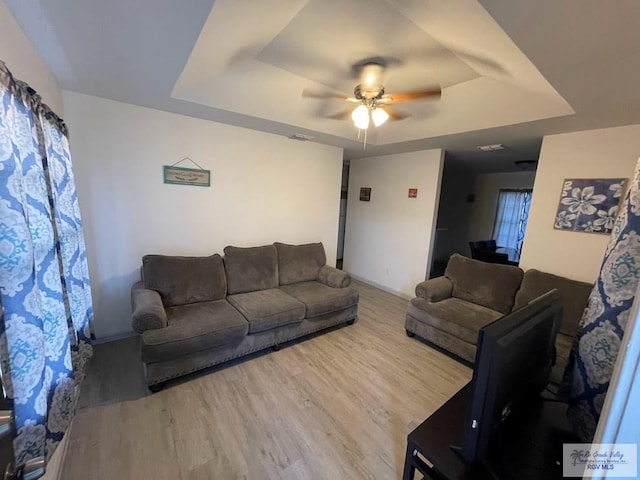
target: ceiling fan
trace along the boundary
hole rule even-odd
[[[406,118],[409,114],[402,112],[391,106],[393,104],[423,99],[438,99],[441,95],[440,87],[432,87],[398,93],[385,93],[385,88],[383,75],[387,66],[383,63],[376,61],[364,61],[366,62],[354,65],[353,70],[359,74],[359,83],[354,89],[353,96],[332,92],[319,92],[306,89],[302,92],[303,97],[326,99],[337,99],[346,101],[354,105],[345,110],[328,118],[345,119],[350,116],[358,129],[367,130],[371,121],[377,127],[385,123],[388,119],[399,120]]]

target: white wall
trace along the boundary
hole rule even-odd
[[[443,153],[440,149],[350,160],[350,165],[344,260],[344,270],[372,284],[405,296],[412,296],[416,284],[425,279],[430,261],[443,165]],[[359,201],[360,187],[372,187],[371,202]],[[408,188],[418,188],[418,198],[408,198]]]
[[[472,218],[469,228],[469,241],[475,241],[489,239],[493,238],[493,230],[496,214],[500,189],[529,189],[533,188],[536,172],[505,172],[503,173],[481,174],[477,176],[475,187],[475,201],[472,205]],[[467,246],[467,254],[471,254],[470,253]]]
[[[628,126],[549,136],[544,137],[534,186],[531,210],[520,263],[524,269],[533,268],[592,283],[597,277],[609,236],[599,234],[557,230],[553,228],[563,181],[568,178],[631,178],[637,160],[640,155],[640,125]]]
[[[138,278],[142,255],[152,253],[194,255],[220,254],[226,245],[255,246],[275,242],[300,243],[322,241],[325,246],[328,264],[335,265],[343,150],[313,143],[293,141],[283,137],[64,91],[66,117],[70,128],[71,149],[85,231],[96,314],[95,328],[98,337],[113,336],[130,330],[129,288]],[[176,163],[186,155],[211,171],[212,185],[208,188],[163,184],[162,166]]]
[[[0,60],[4,61],[15,78],[26,82],[39,93],[44,102],[50,106],[61,117],[63,113],[62,103],[62,93],[56,80],[42,59],[31,44],[19,26],[3,0],[0,0]]]

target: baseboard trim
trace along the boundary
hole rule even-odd
[[[390,288],[359,276],[345,270],[345,273],[347,273],[354,279],[384,291],[393,295],[398,296],[407,300],[411,300],[412,297],[404,293]]]
[[[132,337],[138,335],[135,331],[128,331],[130,332],[126,332],[97,338],[91,342],[95,345],[106,343],[123,339]]]

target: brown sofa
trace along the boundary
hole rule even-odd
[[[556,342],[557,360],[551,374],[551,382],[560,384],[577,328],[592,288],[590,284],[531,269],[526,272],[515,266],[487,263],[455,254],[449,260],[444,276],[424,281],[416,286],[416,297],[409,302],[405,325],[408,336],[416,335],[471,364],[475,359],[477,336],[480,328],[552,289],[557,289],[562,297],[563,315]]]
[[[224,260],[218,253],[207,257],[189,257],[154,255],[144,255],[142,265],[142,281],[132,286],[132,328],[141,335],[141,354],[147,384],[155,392],[167,380],[270,347],[276,348],[284,342],[340,324],[351,324],[357,318],[358,291],[350,285],[350,277],[345,273],[327,265],[322,243],[299,245],[277,244],[245,248],[229,246],[224,249]]]

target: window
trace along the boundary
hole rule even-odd
[[[511,261],[517,262],[519,261],[527,223],[531,201],[532,190],[529,189],[525,190],[500,190],[498,201],[496,219],[494,227],[493,236],[498,246],[504,248]]]

